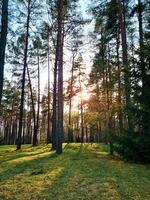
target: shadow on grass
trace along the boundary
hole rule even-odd
[[[34,147],[31,145],[23,145],[21,150],[16,151],[16,147],[14,145],[13,147],[11,146],[6,145],[2,150],[2,146],[0,149],[0,164],[2,164],[6,162],[10,162],[17,159],[25,158],[38,155],[45,153],[50,151],[50,145],[38,146]]]
[[[0,181],[4,181],[8,179],[10,179],[17,175],[21,173],[25,173],[26,171],[30,171],[29,172],[39,167],[41,169],[43,167],[46,173],[46,168],[49,169],[49,167],[55,167],[55,166],[57,163],[53,161],[59,157],[55,152],[40,152],[38,153],[31,154],[29,155],[25,155],[21,156],[21,155],[15,157],[15,156],[11,159],[6,160],[3,162],[10,161],[8,169],[0,173]],[[14,166],[13,162],[11,165],[11,161],[13,161],[15,159],[26,159],[28,156],[29,160],[22,161],[20,164],[20,162],[15,164]],[[30,158],[32,155],[33,157],[33,159],[31,161]]]
[[[32,156],[36,156],[47,152],[43,152],[31,153],[32,154],[27,153],[23,153],[19,152],[21,153],[17,152],[17,156],[16,154],[12,155],[11,154],[7,155],[8,156],[4,159],[0,161],[0,164],[11,161],[21,158],[31,157]]]
[[[14,178],[14,176],[15,176],[22,173],[22,172],[24,173],[27,171],[31,171],[39,167],[41,170],[41,168],[45,169],[42,171],[46,173],[47,170],[54,168],[58,166],[63,166],[66,162],[66,161],[69,157],[73,157],[73,153],[74,154],[77,152],[72,152],[68,150],[67,149],[67,153],[65,149],[66,146],[65,145],[63,155],[58,155],[54,152],[49,152],[47,151],[34,153],[32,154],[24,154],[26,155],[17,152],[17,155],[12,156],[11,158],[5,159],[0,162],[1,164],[9,161],[9,165],[6,163],[6,166],[8,166],[8,169],[0,173],[0,181],[4,181],[8,179]],[[22,159],[21,164],[20,162],[15,164],[10,162],[12,161],[16,159]],[[29,160],[26,160],[24,161],[22,160],[27,158],[29,158]],[[30,159],[33,155],[33,159],[31,161]],[[3,167],[5,167],[4,165]],[[34,172],[33,173],[34,175]]]
[[[40,191],[33,190],[32,199],[31,196],[25,199],[41,200],[44,199],[46,200],[51,199],[61,200],[68,199],[76,200],[74,199],[95,199],[99,196],[102,200],[113,196],[115,200],[120,199],[128,199],[130,194],[136,195],[142,197],[142,191],[144,187],[140,185],[141,189],[132,187],[134,185],[138,186],[138,181],[140,183],[145,181],[147,186],[150,182],[146,176],[144,169],[140,169],[135,165],[126,164],[120,161],[116,160],[109,156],[108,152],[101,151],[101,148],[96,145],[92,146],[92,147],[87,144],[66,144],[62,155],[57,156],[57,154],[53,152],[46,155],[41,152],[39,158],[37,152],[37,157],[30,160],[26,160],[22,162],[15,165],[10,165],[8,169],[4,171],[0,174],[0,181],[3,186],[5,181],[15,179],[18,174],[18,177],[26,177],[25,182],[28,177],[33,177],[33,185],[38,185],[38,181],[42,179],[42,175],[45,176],[44,180],[40,186]],[[51,180],[51,173],[57,169],[62,169],[55,176],[55,178]],[[19,199],[17,196],[15,199]],[[39,177],[37,182],[37,177]]]
[[[77,149],[71,145],[67,147],[69,152],[75,149],[76,153],[70,155],[69,159],[61,172],[49,187],[45,189],[44,193],[48,194],[47,199],[57,199],[61,200],[68,199],[80,199],[84,200],[89,199],[98,199],[105,200],[111,198],[116,200],[127,199],[125,200],[134,199],[140,200],[143,199],[148,200],[148,195],[149,195],[147,190],[150,183],[149,176],[150,178],[150,174],[145,166],[137,166],[139,165],[125,163],[119,160],[118,158],[110,156],[107,151],[104,154],[104,149],[108,149],[106,147],[102,148],[102,151],[97,152],[98,146],[95,151],[88,147],[88,145],[80,144]],[[146,184],[141,186],[140,182],[141,183],[145,181]],[[145,191],[145,186],[147,188]]]

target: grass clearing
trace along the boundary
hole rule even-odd
[[[24,145],[21,151],[15,151],[15,146],[0,146],[0,200],[75,200],[94,200],[92,199],[101,200],[150,200],[150,165],[141,165],[126,163],[108,154],[108,149],[106,145],[90,144],[64,144],[64,151],[62,155],[58,156],[53,152],[49,152],[50,146],[46,145],[35,147],[30,146],[32,145]]]

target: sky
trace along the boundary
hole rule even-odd
[[[91,22],[90,24],[86,24],[83,29],[83,35],[84,33],[83,42],[84,44],[82,49],[83,53],[82,52],[83,60],[83,64],[86,69],[85,71],[87,75],[88,74],[89,74],[91,70],[92,60],[94,55],[93,54],[91,50],[92,47],[90,43],[89,32],[93,30],[93,26]],[[70,75],[70,72],[72,60],[71,55],[69,51],[65,51],[64,54],[65,61],[64,68],[64,82],[65,82],[69,79]],[[88,5],[90,4],[91,0],[80,0],[79,3],[80,3],[80,7],[82,16],[86,19],[89,19],[89,13],[87,13]],[[47,83],[47,75],[48,77],[47,67],[45,66],[42,67],[46,68],[42,71],[41,78],[41,90],[43,91],[45,86]],[[53,82],[53,69],[54,63],[55,62],[51,61],[51,86]],[[90,17],[91,19],[91,16]]]
[[[87,24],[83,27],[83,33],[84,37],[83,38],[83,42],[84,44],[82,49],[83,65],[85,68],[85,73],[88,74],[89,74],[91,69],[92,61],[94,55],[92,53],[92,47],[90,42],[89,33],[90,32],[93,30],[93,24],[91,23]],[[70,76],[70,72],[72,60],[70,52],[68,50],[64,50],[64,61],[65,59],[64,68],[64,86],[66,86],[66,83]],[[46,61],[44,65],[42,62],[40,66],[41,72],[41,97],[44,92],[45,87],[47,83],[48,75],[47,67],[47,63]],[[88,5],[90,4],[91,0],[79,0],[79,5],[81,13],[82,17],[86,19],[92,18],[91,17],[88,12],[87,14]],[[11,72],[12,66],[9,64],[7,64],[7,59],[6,61],[5,72],[5,76],[6,78],[11,80],[11,76],[12,76]],[[51,90],[53,86],[53,72],[54,62],[52,59],[50,63],[51,67],[51,75],[50,73],[51,79]],[[88,97],[88,92],[84,87],[84,90],[83,95],[85,99]],[[37,81],[34,81],[32,78],[32,83],[35,88],[37,87]],[[14,23],[13,25],[14,27],[13,26],[14,30],[16,26]],[[75,99],[75,103],[76,102],[79,100]]]

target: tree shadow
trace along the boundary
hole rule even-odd
[[[24,158],[34,156],[36,156],[47,152],[42,151],[44,152],[30,153],[32,154],[26,153],[28,154],[24,153],[23,154],[21,153],[16,154],[18,155],[14,154],[13,156],[11,155],[6,155],[8,156],[4,159],[0,161],[0,164],[10,161],[12,161],[20,158]]]
[[[68,152],[64,151],[63,155],[63,159],[62,156],[58,155],[54,152],[49,152],[45,151],[45,152],[40,152],[27,155],[23,155],[19,154],[15,155],[11,158],[6,159],[0,162],[1,163],[7,162],[8,161],[12,161],[16,159],[21,159],[28,158],[30,159],[31,156],[35,156],[36,157],[31,160],[29,160],[22,161],[16,164],[15,165],[11,163],[8,165],[8,169],[0,173],[0,182],[13,178],[14,176],[26,171],[31,171],[38,167],[40,168],[44,168],[44,170],[45,174],[48,169],[49,171],[49,166],[52,168],[54,168],[58,166],[63,166],[65,162],[65,158],[67,159],[74,153],[72,152]],[[53,161],[57,158],[57,162]],[[40,158],[37,157],[39,154]],[[47,155],[47,152],[48,153],[50,154]],[[45,154],[46,153],[46,156]]]
[[[87,145],[81,144],[77,148],[72,145],[71,146],[67,146],[68,151],[72,152],[72,149],[76,151],[74,154],[70,154],[69,160],[68,160],[64,166],[64,168],[61,172],[53,182],[52,184],[47,185],[45,189],[43,188],[41,195],[41,197],[43,193],[48,195],[45,199],[60,199],[58,200],[67,199],[84,199],[82,200],[90,199],[94,199],[95,195],[94,192],[89,193],[88,188],[89,187],[94,183],[95,184],[97,174],[99,170],[100,170],[98,166],[93,166],[98,163],[95,163],[88,160],[89,159],[94,158],[95,154],[91,151],[92,155],[88,158],[87,153]],[[113,188],[107,179],[103,180],[104,184],[105,185],[109,185],[110,188]],[[109,164],[104,163],[103,162],[102,167],[104,166],[109,168]],[[106,176],[106,177],[110,177],[111,180],[112,173],[111,176],[107,171]],[[107,192],[106,187],[103,186],[103,191],[104,189],[106,193]],[[98,179],[98,183],[100,187],[100,182]],[[117,196],[118,195],[119,197],[119,195],[116,189]],[[104,178],[105,176],[106,175],[101,176]],[[108,155],[105,157],[108,158]],[[111,159],[109,156],[109,160]],[[88,152],[89,153],[90,149]],[[37,198],[36,196],[35,199]]]
[[[126,165],[121,161],[116,160],[107,153],[107,155],[95,148],[95,151],[87,146],[89,145],[80,144],[76,145],[72,144],[67,144],[64,148],[63,154],[58,156],[56,153],[52,152],[52,153],[39,158],[35,158],[29,161],[25,161],[17,164],[15,166],[11,166],[0,174],[1,179],[0,180],[2,186],[8,180],[13,181],[16,177],[18,175],[24,179],[19,184],[29,184],[29,188],[37,185],[39,191],[33,189],[32,194],[26,194],[29,195],[27,199],[37,200],[48,199],[64,200],[65,199],[96,199],[95,195],[99,195],[101,197],[106,194],[109,197],[117,194],[116,200],[121,198],[120,196],[123,189],[125,192],[130,189],[130,185],[136,184],[136,177],[139,173],[135,166]],[[128,174],[133,174],[133,178],[128,178]],[[39,189],[38,182],[42,180],[42,182]],[[32,182],[27,182],[30,177]],[[25,197],[21,198],[25,200]],[[144,172],[140,178],[143,176]]]

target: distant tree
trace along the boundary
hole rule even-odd
[[[77,70],[76,67],[76,58],[79,53],[80,50],[83,44],[82,40],[82,36],[83,36],[81,33],[82,28],[78,28],[74,29],[71,35],[70,47],[69,45],[68,48],[71,52],[72,56],[72,64],[70,72],[71,72],[71,76],[68,82],[67,94],[69,103],[69,109],[68,126],[68,142],[73,142],[73,135],[72,118],[72,99],[74,95],[75,97],[74,86],[75,82],[77,81],[76,78],[75,71]],[[80,23],[83,25],[83,22]]]

